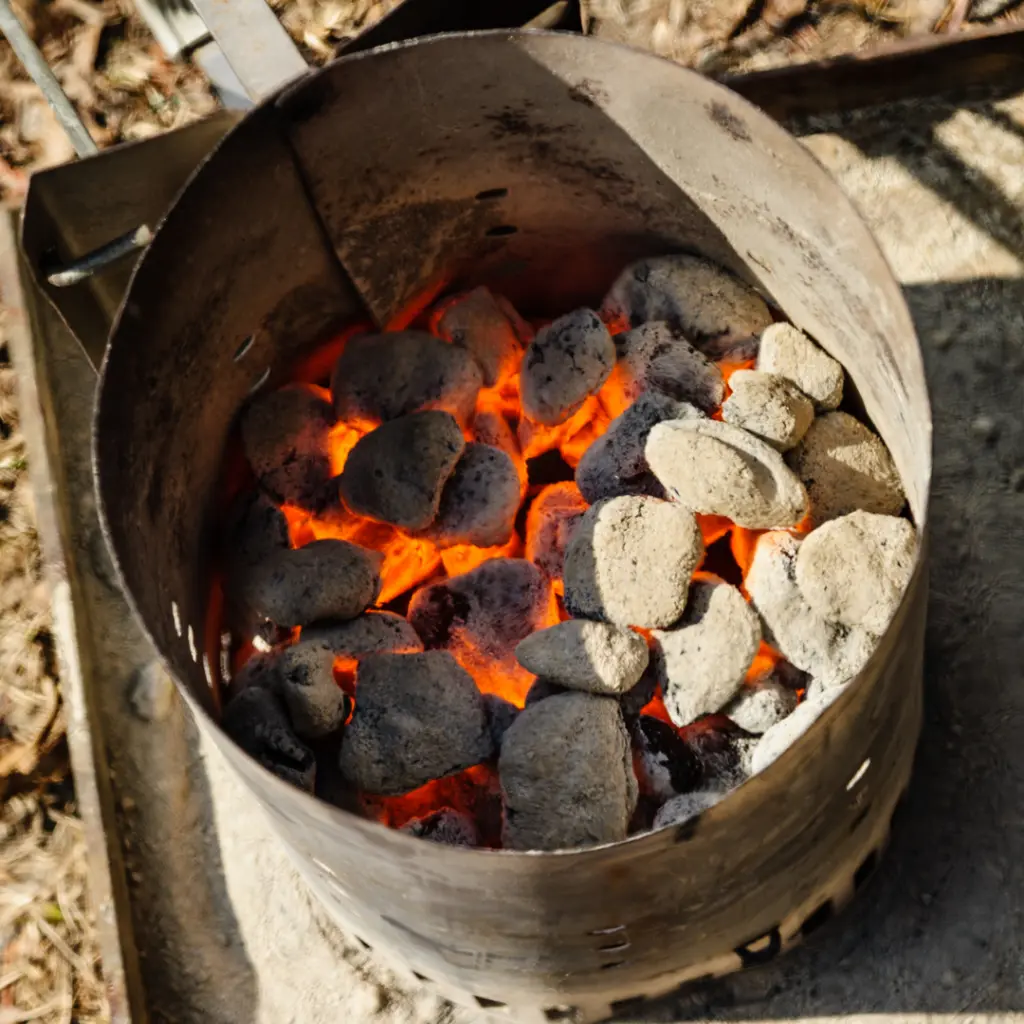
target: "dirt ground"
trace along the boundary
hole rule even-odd
[[[0,314],[0,843],[0,1022],[96,1022],[108,1019],[85,884],[86,864],[68,765],[47,593],[43,583],[16,400],[16,375],[8,357]],[[945,0],[591,0],[585,5],[597,31],[624,38],[701,69],[741,71],[831,56],[915,32],[956,30],[966,16],[1011,17],[996,0],[975,0],[972,6]],[[100,145],[145,138],[181,126],[212,111],[216,104],[201,73],[189,64],[168,62],[133,12],[130,0],[19,0],[18,9]],[[27,79],[5,42],[0,39],[0,202],[16,206],[23,198],[29,172],[71,159],[71,148],[35,86]],[[329,58],[338,44],[382,16],[391,4],[367,0],[271,0],[308,58],[319,63]]]

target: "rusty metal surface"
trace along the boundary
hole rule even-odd
[[[137,611],[207,733],[265,807],[330,911],[365,941],[401,953],[423,976],[483,998],[517,1005],[602,1004],[658,993],[697,973],[722,973],[741,965],[736,949],[763,935],[786,945],[837,883],[835,871],[852,875],[877,846],[908,775],[919,719],[925,577],[920,567],[896,622],[860,678],[788,755],[703,817],[697,828],[669,829],[612,846],[560,854],[491,853],[440,848],[356,818],[286,787],[236,750],[207,718],[212,703],[201,655],[205,604],[204,509],[233,417],[250,388],[286,369],[300,347],[358,308],[327,239],[381,318],[437,276],[486,282],[515,297],[533,288],[551,303],[593,298],[627,257],[672,248],[701,250],[758,282],[793,320],[844,362],[903,475],[916,519],[925,526],[930,477],[930,411],[917,343],[898,287],[853,206],[800,146],[745,101],[694,74],[650,56],[584,39],[537,32],[441,38],[341,60],[250,117],[224,140],[179,200],[139,264],[105,364],[96,432],[97,478],[109,540]],[[602,948],[609,927],[629,935],[629,952],[613,962]],[[495,207],[475,198],[495,186],[509,189]],[[867,759],[876,767],[849,791],[847,785]],[[251,335],[257,339],[240,362],[234,355]],[[569,251],[592,258],[568,265]]]

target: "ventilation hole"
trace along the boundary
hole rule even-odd
[[[871,759],[867,757],[864,761],[846,784],[846,791],[849,792],[860,782],[867,772],[871,763]]]
[[[851,824],[849,832],[852,834],[857,830],[867,817],[873,805],[870,800],[859,812]]]
[[[194,630],[190,624],[187,631],[187,637],[189,649],[193,662],[198,662],[198,654],[195,642]]]
[[[642,1010],[647,1000],[645,996],[636,996],[614,1001],[609,1005],[613,1016],[628,1015],[632,1016]]]
[[[418,972],[412,971],[413,975],[418,981],[423,982],[430,983],[430,979],[424,975]]]
[[[859,890],[869,879],[873,874],[877,868],[879,856],[877,851],[871,851],[862,862],[854,874],[853,882],[855,890]]]
[[[176,634],[179,638],[182,636],[182,627],[179,609],[175,601],[171,601],[171,610],[173,623]]]
[[[781,951],[782,942],[779,927],[775,926],[771,930],[735,949],[734,951],[741,961],[743,967],[750,967],[769,962]]]
[[[600,964],[600,970],[604,971],[613,969],[624,965],[627,962],[624,960],[616,960]]]
[[[806,938],[816,931],[832,918],[834,911],[833,905],[831,900],[827,900],[806,918],[801,927],[801,935]]]
[[[609,935],[625,931],[625,925],[619,924],[621,925],[611,926],[606,928],[596,929],[588,933],[593,936],[600,936]]]
[[[268,366],[263,373],[254,383],[249,390],[249,394],[253,394],[265,384],[270,375],[270,367]]]
[[[363,949],[368,951],[372,951],[372,946],[363,939],[361,937],[355,936],[356,940]]]
[[[513,235],[519,231],[517,227],[510,225],[498,225],[488,229],[484,234],[488,237],[501,237]]]
[[[598,947],[600,952],[620,952],[630,947],[630,942],[626,940],[621,942],[613,944]]]
[[[490,189],[483,190],[477,193],[475,197],[476,201],[482,201],[507,197],[509,191],[507,188],[499,187]]]
[[[569,1006],[556,1006],[543,1009],[544,1014],[546,1021],[574,1021],[577,1017],[578,1013],[577,1008]]]
[[[213,689],[214,683],[214,679],[208,655],[204,653],[202,657],[202,662],[204,674],[208,685]]]
[[[252,347],[256,339],[256,335],[252,334],[242,341],[234,353],[233,359],[236,363],[242,360]]]
[[[479,996],[474,996],[476,1003],[482,1008],[487,1008],[504,1007],[508,1004],[504,1002]]]

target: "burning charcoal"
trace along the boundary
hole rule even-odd
[[[824,524],[810,533],[801,544],[796,563],[796,580],[803,595],[816,612],[829,619],[881,635],[894,615],[913,572],[917,547],[914,526],[906,519],[857,511]]]
[[[811,425],[801,442],[786,455],[787,462],[806,486],[810,498],[813,523],[817,525],[858,510],[883,515],[897,516],[903,508],[905,497],[899,475],[888,450],[879,437],[853,417],[843,412],[832,412],[819,417]]]
[[[331,652],[301,641],[283,650],[277,659],[276,685],[287,706],[294,730],[299,737],[305,740],[316,740],[336,732],[343,725],[350,709],[349,699],[335,682],[333,671],[334,656]]]
[[[521,475],[525,478],[525,468],[515,432],[503,414],[493,409],[477,410],[472,422],[472,432],[477,442],[500,449],[512,459]]]
[[[814,418],[813,403],[787,378],[773,374],[750,370],[741,370],[734,372],[730,378],[731,395],[722,406],[722,418],[728,423],[741,428],[758,437],[780,451],[785,451],[797,444],[806,432]]]
[[[792,381],[815,405],[819,411],[835,410],[843,399],[844,373],[841,364],[826,353],[794,326],[784,323],[776,323],[766,328],[761,335],[757,364],[757,370],[779,375]]]
[[[484,287],[479,287],[468,293],[457,297],[445,304],[436,322],[437,332],[440,336],[471,353],[482,369],[484,386],[490,387],[514,374],[518,368],[524,345],[530,338],[530,329],[506,301],[496,296]]]
[[[702,790],[683,794],[672,798],[660,808],[655,816],[653,824],[654,829],[680,825],[698,816],[718,803],[726,796],[727,792],[716,790]]]
[[[650,322],[618,335],[614,339],[618,360],[618,367],[628,400],[636,400],[641,394],[652,390],[682,402],[688,403],[707,414],[714,412],[721,404],[725,394],[725,384],[720,369],[688,342],[679,330],[663,322]]]
[[[685,608],[690,578],[704,552],[701,534],[692,512],[678,505],[644,496],[626,496],[599,502],[585,514],[573,536],[564,559],[565,607],[574,616],[651,629],[666,627],[677,621]]]
[[[476,847],[480,846],[480,836],[475,823],[468,815],[449,808],[444,808],[425,817],[411,819],[400,829],[418,838],[451,846]]]
[[[490,758],[494,750],[482,695],[468,675],[448,652],[430,651],[420,654],[381,654],[368,656],[359,665],[356,683],[357,700],[354,714],[343,735],[339,764],[345,777],[352,784],[372,794],[397,795]]]
[[[794,526],[802,520],[808,509],[808,497],[803,485],[774,448],[743,430],[727,423],[705,419],[663,421],[652,428],[645,449],[648,463],[655,475],[674,499],[697,513],[727,517],[740,526],[750,529],[770,529]]]
[[[686,726],[702,715],[718,711],[737,693],[760,645],[761,631],[758,618],[737,588],[726,583],[702,581],[692,582],[684,615],[670,630],[654,630],[654,661],[666,708],[676,725]]]
[[[225,538],[226,558],[231,571],[243,571],[259,564],[265,559],[290,546],[287,520],[279,507],[264,494],[257,492],[245,496],[238,502],[232,512]]]
[[[335,657],[358,658],[377,653],[417,653],[423,651],[423,644],[415,630],[402,616],[389,612],[371,611],[348,621],[340,622],[322,622],[302,630],[301,643],[329,652]]]
[[[484,694],[484,701],[492,740],[496,749],[500,749],[504,736],[513,723],[521,710],[510,702],[494,694]]]
[[[275,688],[277,680],[277,653],[263,654],[258,652],[251,655],[240,668],[228,681],[225,693],[229,702],[245,690],[251,688]]]
[[[298,549],[286,549],[264,562],[248,576],[248,601],[260,615],[285,628],[305,625],[323,619],[351,619],[363,612],[375,599],[380,586],[378,554],[344,541],[327,539],[312,542]]]
[[[808,730],[832,702],[832,698],[828,692],[824,692],[813,698],[809,698],[799,705],[793,713],[766,731],[752,751],[750,766],[750,773],[754,775],[764,770],[776,760],[801,736]]]
[[[645,446],[649,433],[655,424],[672,419],[700,418],[701,414],[694,406],[677,401],[657,392],[649,392],[641,396],[624,412],[613,420],[605,433],[591,444],[577,466],[575,480],[583,497],[592,504],[603,499],[630,494],[645,494],[657,497],[665,497],[664,489],[651,471],[645,456]]]
[[[575,692],[554,696],[523,710],[505,736],[498,764],[505,809],[503,846],[518,850],[556,850],[625,839],[638,794],[628,736],[616,700]]]
[[[325,489],[331,477],[329,434],[334,422],[331,406],[320,389],[308,384],[295,383],[277,390],[258,394],[246,407],[241,416],[241,439],[246,456],[261,486],[278,502],[286,502],[303,508],[316,509],[323,503]]]
[[[679,794],[694,790],[700,785],[703,775],[703,768],[699,757],[672,726],[655,717],[644,715],[639,717],[633,731],[636,743],[634,762],[641,793],[654,797],[663,802]]]
[[[700,347],[725,335],[738,340],[758,334],[771,323],[771,315],[766,304],[753,289],[728,271],[709,260],[689,255],[671,255],[642,260],[627,267],[613,285],[602,305],[602,314],[607,321],[635,327],[650,321],[664,321],[679,329]]]
[[[223,714],[222,725],[225,732],[236,744],[264,767],[284,780],[301,789],[312,792],[314,787],[316,768],[313,752],[297,738],[290,724],[282,701],[273,690],[260,686],[247,688],[228,704]]]
[[[350,451],[340,482],[340,492],[345,504],[352,512],[408,530],[423,530],[433,522],[438,512],[443,489],[465,448],[464,436],[455,418],[446,411],[427,411],[412,414],[383,424],[361,438]]]
[[[527,518],[525,551],[527,559],[531,561],[551,580],[562,580],[565,550],[577,526],[588,507],[575,484],[567,481],[552,484],[541,490],[532,503]]]
[[[608,330],[592,310],[580,309],[558,319],[540,331],[527,350],[521,364],[521,399],[524,414],[535,423],[551,426],[562,423],[581,407],[588,395],[596,392],[608,377],[615,364],[615,348]]]
[[[427,409],[444,410],[464,424],[471,418],[482,381],[482,371],[471,355],[463,348],[449,344],[425,332],[403,331],[355,338],[348,342],[333,371],[331,387],[336,418],[366,425],[374,425]]]
[[[745,580],[745,586],[753,605],[761,617],[766,640],[794,665],[829,685],[837,685],[855,676],[868,660],[877,642],[877,637],[863,628],[847,626],[822,616],[809,604],[798,586],[796,570],[800,541],[785,532],[764,533],[758,540],[751,565]]]
[[[510,456],[500,449],[471,441],[466,447],[442,492],[437,517],[422,535],[443,547],[466,544],[482,547],[491,547],[506,544],[512,535],[521,497],[521,481],[516,465]]]
[[[627,725],[631,725],[658,693],[658,681],[653,667],[650,663],[641,678],[634,686],[619,697],[619,703]]]
[[[533,633],[520,642],[515,651],[517,660],[528,671],[566,688],[607,695],[619,695],[637,683],[647,666],[649,657],[646,641],[639,633],[607,624],[582,620],[569,620]]]
[[[530,686],[525,698],[524,707],[530,707],[540,701],[559,694],[569,692],[567,689],[550,680],[539,678]]]
[[[796,692],[778,682],[773,673],[769,673],[763,679],[741,688],[737,696],[724,708],[724,713],[740,728],[753,735],[761,735],[791,713],[797,705],[798,699]]]
[[[757,737],[746,734],[723,715],[708,715],[680,730],[680,735],[697,757],[701,768],[701,788],[726,792],[743,782],[749,775],[749,766],[752,750],[758,741]]]

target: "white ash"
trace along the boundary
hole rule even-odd
[[[242,411],[240,433],[245,455],[260,484],[275,500],[308,509],[317,509],[323,502],[325,488],[331,478],[329,435],[334,422],[333,411],[323,392],[311,385],[294,383],[274,391],[259,393]]]
[[[314,753],[296,735],[289,721],[283,702],[274,690],[262,686],[247,688],[226,706],[221,723],[225,733],[241,748],[265,768],[292,785],[312,793],[314,788],[316,769]]]
[[[404,824],[400,830],[422,839],[447,845],[473,848],[481,845],[479,831],[474,820],[468,814],[449,808],[443,808],[422,818],[414,818]]]
[[[576,468],[575,481],[585,500],[592,504],[603,499],[630,494],[645,494],[655,497],[665,497],[664,488],[651,471],[646,459],[645,447],[650,431],[657,423],[673,419],[700,418],[702,414],[695,407],[656,392],[649,392],[642,395],[620,415],[612,420],[606,432],[591,443]]]
[[[333,656],[358,659],[370,654],[383,653],[416,653],[423,650],[423,645],[417,633],[404,617],[387,611],[371,611],[347,621],[333,622],[320,622],[301,631],[301,644],[330,652]]]
[[[344,730],[339,763],[345,779],[363,791],[382,795],[398,795],[488,759],[494,750],[482,696],[473,680],[448,652],[430,651],[420,654],[383,654],[367,656],[359,665],[356,683],[356,706],[351,720]]]
[[[303,740],[317,740],[336,732],[344,723],[350,709],[350,702],[335,681],[333,674],[334,655],[328,650],[300,641],[279,653],[274,672],[276,687],[286,704],[295,733]]]
[[[695,818],[721,801],[727,794],[727,790],[705,789],[678,795],[667,801],[656,813],[653,824],[654,829],[680,825]]]
[[[366,335],[349,340],[333,371],[331,385],[335,413],[338,419],[370,425],[395,419],[426,409],[446,411],[465,424],[471,418],[484,375],[476,360],[465,350],[422,331],[402,331],[375,335]]]
[[[499,448],[485,444],[469,442],[442,491],[436,519],[421,535],[443,547],[466,544],[487,547],[506,544],[512,535],[521,497],[521,481],[518,468],[512,458]]]
[[[662,803],[677,795],[697,789],[703,779],[703,767],[694,749],[682,739],[676,729],[659,719],[648,715],[641,715],[633,727],[635,746],[634,765],[641,794],[654,798]]]
[[[424,586],[414,593],[409,605],[408,618],[428,649],[447,648],[458,651],[471,647],[478,655],[498,661],[508,661],[518,669],[514,659],[514,651],[519,642],[535,630],[547,625],[546,618],[550,611],[551,597],[549,583],[532,563],[521,559],[493,558],[467,573]]]
[[[559,318],[538,333],[522,358],[520,377],[522,409],[526,417],[536,423],[551,426],[564,422],[581,407],[586,398],[597,391],[611,373],[616,361],[615,347],[607,328],[593,310],[580,309]]]
[[[829,685],[835,685],[855,676],[867,662],[877,644],[878,636],[862,628],[848,626],[822,616],[808,603],[797,582],[796,570],[800,541],[784,531],[762,534],[758,540],[751,565],[745,580],[745,586],[753,605],[761,617],[766,639],[792,664]]]
[[[791,713],[797,707],[798,699],[795,691],[780,682],[769,673],[762,679],[743,686],[737,695],[724,709],[724,714],[745,731],[753,735],[761,735]]]
[[[619,695],[635,685],[648,665],[649,655],[645,638],[634,631],[609,624],[578,619],[572,619],[533,633],[519,643],[515,652],[517,660],[528,671],[566,688],[599,694]]]
[[[706,259],[689,255],[672,255],[641,260],[627,267],[615,282],[602,304],[602,313],[606,318],[635,327],[650,321],[665,321],[679,329],[699,347],[725,336],[737,340],[758,335],[772,320],[768,306],[755,290],[722,267]]]
[[[514,704],[495,694],[484,694],[484,701],[490,733],[495,749],[500,749],[504,736],[518,715],[521,709]]]
[[[852,416],[844,412],[832,412],[818,417],[811,425],[801,442],[786,455],[787,462],[806,486],[810,499],[813,524],[818,525],[858,510],[884,515],[898,515],[905,504],[905,496],[898,472],[887,448],[878,436]]]
[[[832,691],[822,691],[800,703],[794,712],[765,732],[758,742],[752,753],[750,766],[751,774],[757,774],[773,763],[788,750],[791,745],[811,727],[832,702],[835,695]]]
[[[614,342],[618,358],[617,369],[626,396],[633,402],[643,393],[653,390],[680,401],[691,404],[707,414],[714,412],[722,402],[725,392],[725,383],[720,369],[705,355],[692,346],[679,330],[664,322],[649,322],[617,335]]]
[[[503,846],[517,850],[549,850],[573,848],[624,839],[637,801],[638,789],[633,770],[629,740],[617,702],[609,698],[574,692],[553,696],[523,710],[505,736],[498,763],[504,805]]]
[[[917,550],[916,534],[913,525],[906,519],[857,511],[826,523],[811,532],[800,546],[796,564],[796,580],[804,597],[819,614],[849,626],[858,626],[881,636],[893,617],[912,576]]]
[[[787,378],[774,374],[752,370],[741,370],[733,373],[730,379],[731,394],[722,406],[722,417],[724,421],[752,433],[780,451],[787,451],[801,440],[814,419],[814,404]]]
[[[702,715],[722,709],[738,691],[760,645],[761,631],[758,617],[737,588],[726,583],[699,580],[691,584],[685,611],[681,619],[668,630],[654,630],[653,660],[668,714],[678,726],[688,725]]]
[[[573,482],[566,481],[549,485],[540,491],[532,503],[527,517],[525,549],[526,558],[533,563],[551,580],[563,580],[563,575],[565,551],[575,530],[587,509],[588,505]]]
[[[257,613],[281,627],[290,628],[326,619],[350,619],[360,614],[376,599],[380,585],[379,571],[381,555],[342,540],[326,539],[312,542],[298,549],[286,549],[265,560],[247,575],[246,601]]]
[[[475,359],[483,371],[483,384],[489,387],[515,373],[518,367],[524,345],[530,340],[531,332],[528,326],[515,312],[507,301],[481,286],[446,303],[437,323],[437,329],[442,338],[468,351]]]
[[[384,423],[361,438],[350,451],[340,481],[339,490],[344,503],[352,512],[408,530],[422,530],[431,525],[437,515],[444,487],[465,449],[465,439],[457,421],[449,412],[425,410]]]
[[[537,678],[530,687],[525,698],[524,707],[530,707],[539,702],[553,696],[569,692],[567,688],[545,678]]]
[[[685,608],[690,578],[704,553],[702,538],[693,513],[682,506],[645,496],[626,496],[606,500],[591,507],[580,522],[566,552],[564,568],[565,605],[570,615],[649,629],[666,627],[677,621]]]
[[[649,435],[645,450],[648,463],[671,497],[697,513],[727,517],[740,526],[750,529],[774,529],[794,526],[805,517],[808,506],[808,495],[803,485],[775,449],[760,439],[731,424],[708,419],[667,420],[654,426]]]
[[[841,364],[826,353],[797,328],[787,323],[776,323],[766,328],[761,335],[756,370],[779,375],[790,380],[813,402],[819,411],[835,410],[843,399],[844,373]]]

